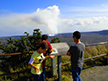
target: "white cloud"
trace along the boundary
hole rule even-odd
[[[61,32],[72,32],[76,30],[83,31],[94,31],[95,30],[96,31],[106,29],[108,29],[107,24],[108,26],[108,18],[106,17],[94,17],[90,18],[85,18],[71,19],[62,19],[62,24],[60,26],[62,27],[62,31],[60,27],[59,30]]]
[[[71,19],[62,19],[62,21],[66,23],[68,25],[83,25],[81,26],[85,25],[83,26],[95,24],[98,23],[98,24],[108,22],[108,18],[106,17],[93,17],[91,18],[83,18],[73,19],[75,20]]]
[[[32,34],[32,30],[35,28],[40,28],[40,30],[44,33],[51,34],[51,35],[59,33],[73,32],[74,30],[85,31],[90,31],[104,29],[108,29],[108,17],[104,16],[95,17],[81,18],[67,19],[63,19],[59,17],[61,15],[58,6],[54,5],[55,6],[51,6],[44,9],[39,9],[39,8],[34,12],[30,14],[19,14],[13,13],[6,15],[8,14],[4,15],[0,15],[0,31],[1,29],[0,35],[13,35],[20,34],[18,35],[22,34],[21,35],[26,31],[30,33],[31,34]]]

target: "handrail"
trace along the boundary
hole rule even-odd
[[[96,56],[85,58],[83,59],[85,60],[89,60],[95,58],[104,56],[108,55],[108,53],[104,54],[101,54]],[[108,42],[99,42],[101,43],[96,43],[84,45],[87,47],[88,46],[101,45],[107,44]],[[72,62],[69,62],[65,63],[61,63],[61,65],[71,64],[70,63]]]
[[[90,46],[101,45],[107,44],[108,42],[100,42],[98,43],[88,44],[84,46]]]
[[[0,57],[3,56],[4,56],[17,55],[27,54],[31,54],[35,51],[30,51],[28,52],[24,52],[12,53],[4,54],[0,55]],[[108,42],[99,42],[101,43],[96,43],[84,45],[87,47],[88,46],[101,45],[107,44]]]
[[[28,54],[31,54],[35,51],[28,51],[30,52],[25,52],[13,53],[4,54],[0,55],[0,57],[3,56],[5,56],[16,55]]]
[[[99,57],[106,56],[107,54],[108,53],[104,54],[103,54],[91,57],[85,58],[84,57],[84,61],[87,60],[93,59]],[[61,63],[61,65],[66,65],[71,63],[72,62],[69,62],[65,63]]]

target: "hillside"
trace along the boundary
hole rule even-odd
[[[102,30],[104,31],[100,31],[88,32],[81,32],[82,35],[81,40],[83,42],[86,44],[96,43],[100,42],[104,42],[108,41],[108,30]],[[74,43],[72,37],[72,33],[62,33],[55,36],[56,37],[58,37],[61,41],[62,42],[66,42],[70,45]],[[49,37],[49,41],[53,38],[53,37]]]
[[[88,44],[100,42],[104,42],[108,41],[108,30],[101,30],[103,31],[99,31],[87,32],[81,32],[82,35],[81,40],[83,42],[86,44]],[[53,37],[58,37],[61,41],[62,42],[66,42],[70,45],[73,44],[72,33],[60,33],[54,36],[49,36],[49,39],[47,40],[51,41],[51,39],[55,38]],[[4,40],[11,38],[9,37],[0,37],[0,41],[3,42],[3,40],[6,41]],[[12,39],[16,40],[14,39],[20,39],[21,36],[12,36]]]

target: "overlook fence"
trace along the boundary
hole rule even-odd
[[[56,60],[55,60],[56,58],[53,59],[52,62],[51,62],[52,64],[51,65],[53,69],[53,75],[55,75],[57,73],[56,71],[57,71],[57,69],[56,66],[58,66],[58,80],[61,81],[61,65],[66,65],[66,64],[70,64],[70,62],[67,63],[61,63],[61,55],[66,55],[66,54],[54,54],[54,53],[52,55],[54,55],[58,57],[58,64],[56,64]],[[3,56],[12,56],[12,55],[23,55],[23,54],[32,54],[35,51],[25,52],[25,53],[21,53],[20,51],[19,53],[9,53],[9,54],[3,54],[3,55],[0,55],[0,57],[3,57]],[[84,58],[84,60],[94,59],[93,58],[102,57],[102,56],[106,56],[107,55],[107,63],[108,63],[108,47],[107,47],[107,53],[106,54],[102,54],[97,56],[89,57],[89,58]],[[67,52],[66,50],[68,49],[68,46],[67,43],[59,43],[59,44],[63,44],[63,46],[67,45],[66,47],[63,48],[64,50],[62,50],[57,47],[58,48],[57,50],[59,49],[60,50],[58,53],[60,53],[60,51],[62,51],[61,53],[63,53],[63,52],[66,53]],[[105,44],[108,44],[108,42],[100,42],[100,43],[88,44],[86,46],[97,46],[97,45],[105,45]],[[14,73],[6,73],[6,74],[2,74],[0,76],[11,75],[11,74],[18,74],[18,77],[21,77],[19,76],[19,73],[22,73],[28,71],[28,70],[25,70],[26,71],[14,72]],[[1,60],[2,58],[0,58]],[[54,46],[53,44],[55,43],[52,44]],[[61,47],[61,46],[59,45]],[[57,44],[57,43],[56,43]],[[56,45],[55,46],[56,46]],[[54,48],[54,47],[53,48]],[[55,48],[56,48],[56,47]],[[64,51],[65,51],[65,52]]]

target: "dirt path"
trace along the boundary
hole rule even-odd
[[[108,81],[108,65],[104,65],[102,66],[95,66],[88,69],[83,69],[81,73],[81,77],[82,81]],[[70,78],[70,81],[73,81],[71,74],[70,73],[68,77]]]
[[[90,67],[92,68],[82,70],[81,76],[82,80],[83,81],[108,81],[108,65],[104,66],[100,66]]]
[[[83,69],[81,73],[81,77],[82,81],[108,81],[108,65],[102,65],[100,66],[95,66],[87,69]],[[67,71],[64,75],[68,77],[70,80],[71,81],[73,81],[72,76],[72,74],[69,70],[68,74]],[[55,81],[51,78],[48,80],[46,81]],[[62,74],[62,76],[63,76],[63,75]]]

